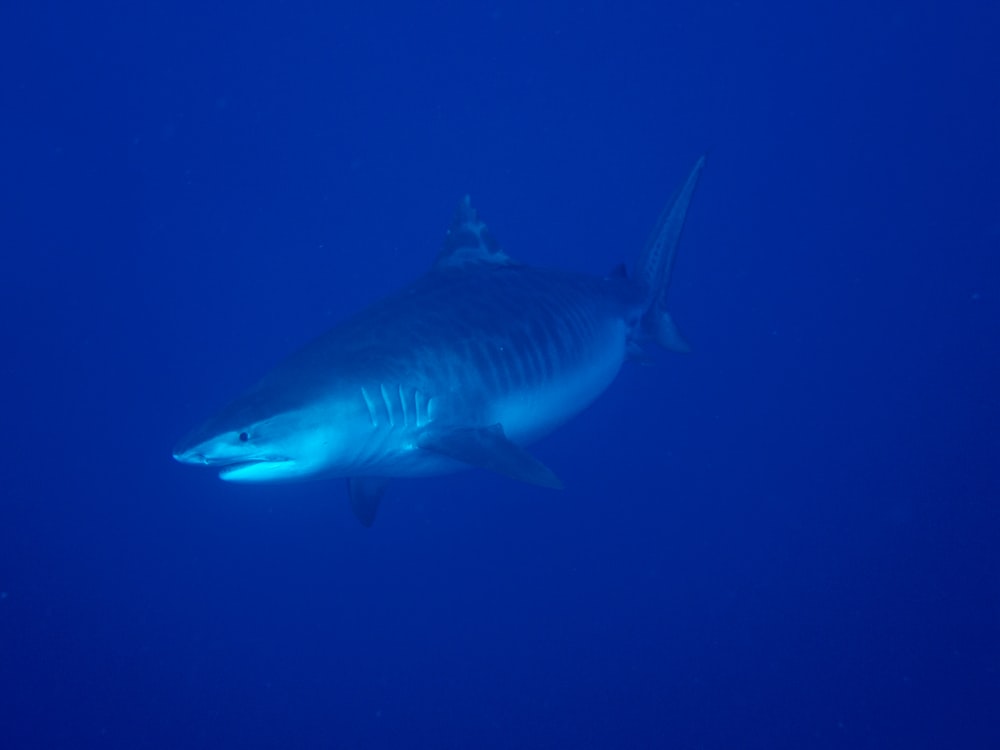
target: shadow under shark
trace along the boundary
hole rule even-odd
[[[556,475],[522,447],[547,434],[585,408],[611,384],[626,359],[641,355],[641,344],[651,340],[672,351],[688,351],[664,305],[675,253],[688,208],[705,161],[702,156],[661,216],[630,278],[622,267],[607,277],[533,268],[510,259],[464,198],[432,269],[410,285],[344,321],[280,363],[256,385],[179,442],[172,455],[180,462],[217,468],[222,479],[237,482],[277,482],[339,477],[348,478],[352,511],[363,524],[371,526],[389,478],[437,475],[471,467],[485,468],[538,486],[561,487]]]

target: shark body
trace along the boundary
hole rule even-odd
[[[477,465],[539,486],[560,487],[557,476],[523,448],[582,411],[612,383],[624,362],[650,339],[676,352],[688,350],[666,310],[665,301],[675,251],[692,195],[705,162],[701,157],[659,221],[630,278],[622,269],[605,278],[520,265],[504,252],[465,198],[432,269],[414,283],[342,322],[277,365],[260,382],[181,441],[173,453],[178,462],[216,467],[222,479],[238,482],[271,482],[348,477],[352,510],[364,525],[371,525],[390,477],[429,476]]]

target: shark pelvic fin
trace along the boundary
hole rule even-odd
[[[562,489],[562,483],[551,470],[506,436],[500,424],[482,428],[460,428],[430,433],[419,440],[420,447],[470,465],[490,470],[527,483],[549,488]]]
[[[372,526],[376,517],[379,505],[389,481],[387,478],[361,478],[353,477],[348,480],[350,503],[352,511],[361,524],[367,528]]]
[[[678,329],[671,316],[666,310],[659,309],[649,316],[649,324],[656,342],[668,351],[684,354],[691,352],[691,348]]]

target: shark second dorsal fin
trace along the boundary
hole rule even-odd
[[[499,244],[487,227],[478,217],[469,196],[465,196],[460,203],[451,226],[447,233],[441,250],[438,255],[434,265],[435,269],[444,269],[460,267],[475,263],[488,263],[502,265],[509,265],[513,262],[503,251]]]

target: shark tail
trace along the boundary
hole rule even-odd
[[[685,181],[661,215],[638,261],[636,268],[636,280],[645,294],[644,313],[642,324],[643,332],[669,351],[688,353],[690,348],[678,330],[666,308],[666,302],[675,254],[690,203],[707,158],[703,154],[696,162]]]

